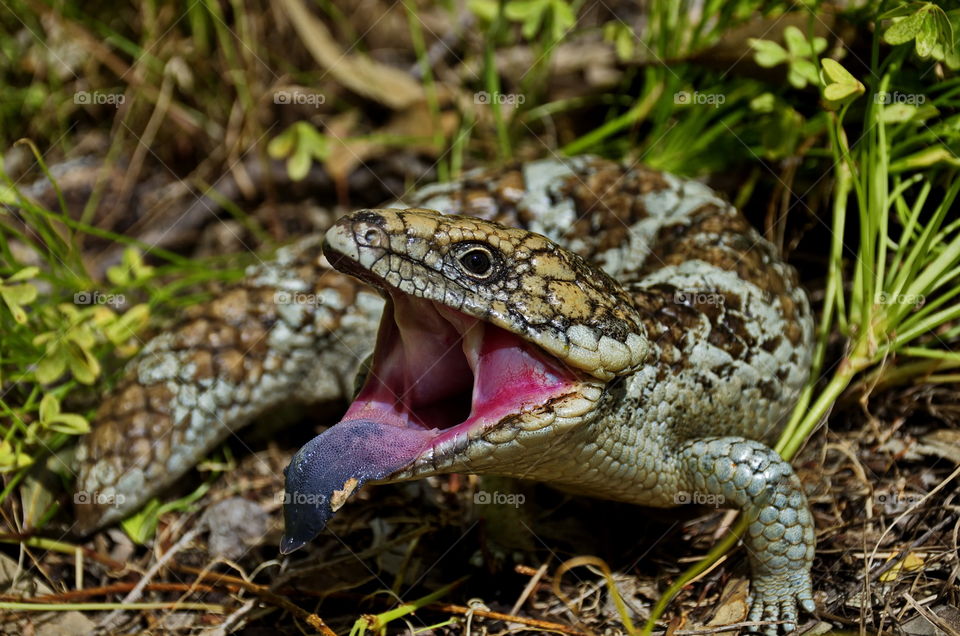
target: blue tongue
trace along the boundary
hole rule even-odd
[[[383,479],[410,464],[429,444],[437,434],[428,430],[392,426],[368,420],[359,419],[340,422],[313,439],[299,450],[285,470],[284,531],[280,546],[281,553],[288,554],[298,549],[318,535],[347,498],[368,481]]]

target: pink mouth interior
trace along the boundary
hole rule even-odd
[[[431,301],[400,294],[393,294],[393,320],[386,314],[382,320],[373,365],[364,386],[341,421],[364,420],[376,423],[398,439],[381,442],[402,442],[403,447],[419,446],[419,453],[475,429],[495,426],[504,417],[544,404],[554,397],[568,393],[578,380],[576,374],[536,347],[508,331]]]

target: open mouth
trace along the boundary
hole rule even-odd
[[[493,426],[509,415],[527,411],[567,392],[578,379],[575,373],[536,347],[510,332],[435,302],[395,292],[386,310],[394,315],[382,318],[374,360],[366,382],[342,420],[364,419],[388,425],[427,433],[433,447],[454,437]]]
[[[538,417],[534,411],[573,392],[580,380],[578,373],[563,366],[559,361],[509,331],[434,302],[392,290],[381,323],[373,362],[365,383],[341,421],[302,447],[287,466],[284,505],[285,532],[280,551],[290,553],[314,538],[355,490],[368,481],[386,480],[424,458],[432,462],[508,422],[511,416]]]

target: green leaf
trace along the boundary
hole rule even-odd
[[[78,346],[68,346],[66,350],[69,368],[74,378],[82,384],[90,385],[94,382],[101,372],[101,368],[98,360],[86,348]]]
[[[512,0],[504,6],[504,14],[510,21],[523,23],[521,30],[525,39],[532,41],[545,26],[549,26],[549,36],[553,42],[560,40],[575,23],[576,18],[569,4],[564,0]]]
[[[880,120],[886,123],[898,123],[907,121],[913,118],[918,111],[917,106],[905,103],[896,103],[886,107],[881,111]]]
[[[933,13],[928,12],[923,20],[921,28],[917,34],[915,40],[915,49],[918,56],[922,58],[926,58],[930,56],[933,49],[937,43],[939,33],[936,23],[936,19]]]
[[[330,155],[329,139],[308,122],[302,121],[294,124],[268,144],[268,154],[275,159],[287,158],[287,169],[291,179],[295,181],[302,180],[308,173],[313,160],[323,161]]]
[[[62,349],[57,348],[49,352],[42,358],[38,362],[34,370],[34,374],[38,383],[43,384],[48,384],[53,382],[59,378],[65,371],[67,364],[66,356]]]
[[[504,14],[509,20],[517,22],[522,22],[528,19],[532,16],[537,16],[542,15],[547,8],[549,0],[512,0],[505,5],[504,10]]]
[[[613,44],[619,60],[627,60],[633,57],[635,49],[635,35],[632,29],[624,23],[618,20],[613,20],[604,25],[603,33],[604,41],[608,42]]]
[[[790,25],[784,29],[783,35],[788,49],[791,56],[795,58],[802,57],[810,57],[821,52],[826,49],[828,43],[824,37],[815,36],[812,41],[807,39],[806,35],[796,26]]]
[[[5,280],[8,282],[18,282],[30,279],[36,277],[39,272],[39,268],[35,266],[29,266],[31,267],[26,267],[18,271]]]
[[[762,67],[772,67],[780,64],[788,60],[789,54],[784,48],[777,43],[770,40],[765,40],[753,38],[749,38],[748,43],[756,52],[754,58],[756,63]]]
[[[769,113],[773,111],[775,106],[776,101],[774,96],[771,92],[766,92],[752,99],[749,104],[751,110],[760,113]]]
[[[914,8],[909,4],[902,4],[877,16],[876,20],[883,20],[910,15],[914,12]]]
[[[104,327],[104,332],[110,342],[116,345],[119,345],[125,342],[135,335],[139,330],[146,326],[149,319],[150,312],[148,304],[141,303],[130,308],[120,317],[113,320]]]
[[[6,185],[0,185],[0,204],[15,204],[20,200],[15,189]],[[6,214],[7,210],[3,208],[0,208],[0,214]]]
[[[33,463],[33,458],[28,454],[15,450],[9,441],[4,440],[0,442],[0,472],[9,472],[29,465]]]
[[[8,304],[27,305],[37,298],[37,290],[32,284],[23,284],[15,286],[3,288],[4,297]]]
[[[27,282],[19,285],[8,285],[12,282],[17,283],[35,277],[40,270],[36,267],[25,267],[12,275],[5,281],[0,278],[0,296],[10,311],[15,321],[19,324],[24,324],[27,320],[27,315],[22,306],[33,302],[37,296],[37,288]]]
[[[162,514],[160,502],[156,499],[152,499],[137,512],[121,522],[121,526],[132,541],[139,545],[145,544],[154,534],[158,523],[160,514]]]
[[[38,412],[41,423],[45,423],[49,421],[60,413],[60,406],[58,398],[53,393],[48,393],[43,396],[40,403]]]
[[[761,139],[764,151],[763,157],[773,160],[781,159],[792,156],[795,152],[803,131],[804,119],[800,113],[786,104],[782,103],[771,110],[769,116],[763,117],[763,125]]]
[[[954,166],[960,167],[960,157],[958,157],[946,147],[938,144],[927,148],[891,163],[889,168],[891,172],[899,172],[929,167],[936,164],[942,163]]]
[[[825,75],[823,94],[829,105],[835,108],[842,102],[855,98],[865,91],[864,85],[860,82],[841,65],[837,61],[824,57],[821,61],[824,77]]]
[[[70,435],[82,435],[90,432],[90,426],[87,420],[79,414],[64,413],[58,415],[46,423],[48,429]]]
[[[927,12],[926,6],[908,17],[897,20],[884,32],[883,38],[888,44],[897,45],[905,43],[915,38],[922,28]]]
[[[785,28],[783,32],[783,36],[789,52],[794,56],[809,56],[812,51],[809,43],[800,29],[795,26],[791,25]]]
[[[196,501],[206,494],[210,487],[210,483],[206,482],[197,487],[194,491],[180,499],[162,504],[156,499],[152,499],[138,512],[121,522],[121,526],[134,542],[142,545],[154,535],[160,517],[170,511],[179,510],[186,510]]]
[[[839,102],[849,97],[858,93],[863,93],[862,89],[858,90],[856,86],[851,84],[831,83],[824,88],[824,96],[828,101],[835,102]]]
[[[270,141],[267,148],[268,154],[272,159],[282,159],[287,157],[292,153],[297,141],[297,129],[292,126]]]
[[[140,251],[132,247],[127,247],[124,251],[121,263],[107,269],[107,278],[115,285],[130,285],[145,280],[153,275],[153,266],[144,265]]]
[[[468,0],[467,5],[468,10],[472,12],[476,16],[485,22],[489,23],[495,21],[498,11],[499,3],[495,0]]]
[[[87,419],[77,414],[63,413],[59,412],[61,407],[57,396],[47,392],[41,400],[39,407],[39,417],[41,425],[51,430],[72,435],[78,435],[88,433],[90,429]]]
[[[576,23],[576,18],[570,6],[564,0],[554,0],[552,4],[552,41],[559,42]]]
[[[85,324],[76,324],[67,330],[64,340],[70,342],[74,343],[82,349],[85,350],[91,349],[96,343],[96,338],[92,330]]]
[[[522,23],[522,35],[528,40],[532,40],[540,29],[540,25],[544,21],[549,5],[550,0],[515,0],[504,6],[504,14],[509,20]]]
[[[938,41],[944,44],[947,49],[956,50],[958,44],[954,36],[955,32],[949,15],[941,10],[937,10],[932,13],[938,34]],[[960,9],[953,11],[959,19],[960,17]]]
[[[292,181],[301,181],[308,173],[312,162],[309,148],[303,145],[298,145],[295,153],[287,160],[287,170]]]
[[[812,61],[805,59],[796,59],[791,62],[787,80],[794,86],[798,88],[804,88],[808,83],[815,84],[819,82],[819,73],[817,67]]]
[[[854,76],[847,71],[840,63],[830,58],[823,58],[821,61],[822,68],[827,77],[834,83],[859,83]]]

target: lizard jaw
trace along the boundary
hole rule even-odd
[[[556,359],[513,333],[435,302],[389,290],[390,300],[382,317],[372,366],[364,385],[341,421],[300,449],[287,468],[284,507],[285,531],[280,551],[290,553],[315,537],[349,496],[365,483],[399,480],[436,472],[452,472],[448,459],[464,456],[464,450],[479,439],[522,418],[527,426],[541,418],[552,421],[551,403],[562,403],[582,385],[581,373],[565,367]],[[431,471],[422,465],[448,467]]]
[[[534,345],[505,330],[433,301],[393,292],[382,320],[372,367],[365,383],[342,420],[366,419],[401,428],[428,432],[432,435],[431,446],[444,446],[457,437],[475,438],[509,417],[530,411],[574,390],[580,382],[580,375]]]

